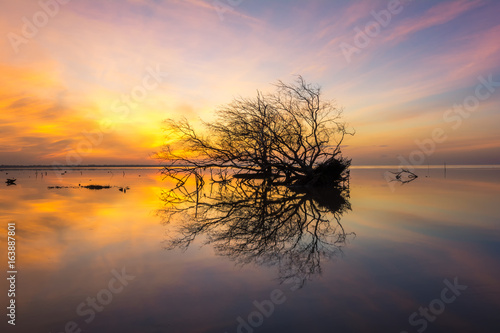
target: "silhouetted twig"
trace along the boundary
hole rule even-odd
[[[389,173],[395,174],[394,179],[390,180],[393,181],[397,181],[403,183],[401,184],[405,184],[414,181],[419,176],[412,172],[407,169],[401,169],[400,171],[396,172],[389,171],[391,172]]]

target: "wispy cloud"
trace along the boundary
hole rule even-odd
[[[450,1],[436,5],[420,15],[419,16],[400,21],[399,23],[384,40],[387,42],[398,43],[411,37],[411,35],[428,28],[441,25],[451,21],[470,10],[482,5],[482,0],[461,0],[459,1]]]

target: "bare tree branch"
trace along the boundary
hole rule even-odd
[[[173,143],[167,145],[156,156],[165,161],[164,174],[175,178],[182,174],[190,174],[212,168],[234,168],[237,174],[274,179],[293,185],[310,186],[337,185],[347,179],[350,159],[342,157],[341,145],[346,135],[353,135],[341,121],[342,109],[337,107],[333,101],[322,101],[320,87],[309,84],[300,76],[294,84],[287,84],[281,81],[276,84],[276,92],[272,94],[264,94],[258,91],[256,98],[237,98],[230,103],[219,108],[216,112],[216,120],[210,123],[203,122],[204,130],[199,134],[185,118],[177,121],[170,119],[166,120],[167,135],[175,139]]]

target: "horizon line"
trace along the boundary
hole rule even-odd
[[[57,165],[37,164],[17,165],[13,164],[11,165],[0,165],[0,169],[5,168],[42,168],[65,169],[83,168],[96,167],[114,167],[156,167],[161,168],[165,166],[157,164],[103,164],[69,165]],[[416,169],[425,168],[434,168],[438,167],[441,168],[445,166],[448,167],[500,167],[500,164],[448,164],[444,163],[442,164],[414,165],[388,164],[367,164],[351,165],[350,168],[418,168]]]

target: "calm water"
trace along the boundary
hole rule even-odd
[[[174,184],[163,180],[155,169],[78,170],[56,175],[49,169],[47,175],[31,170],[10,170],[1,172],[0,208],[2,219],[0,252],[3,270],[7,272],[6,247],[7,222],[15,220],[17,228],[17,305],[16,332],[65,332],[115,332],[497,332],[500,322],[500,264],[500,169],[453,169],[449,168],[445,179],[441,169],[419,170],[417,180],[391,190],[383,177],[384,169],[353,169],[349,193],[295,194],[261,188],[204,188],[197,198],[178,192],[176,197],[164,193]],[[79,184],[111,185],[110,189],[94,190],[80,188]],[[4,178],[17,178],[17,186],[6,186]],[[8,287],[4,279],[0,286],[4,300]],[[2,330],[13,331],[3,315]],[[128,187],[126,194],[117,187]]]

